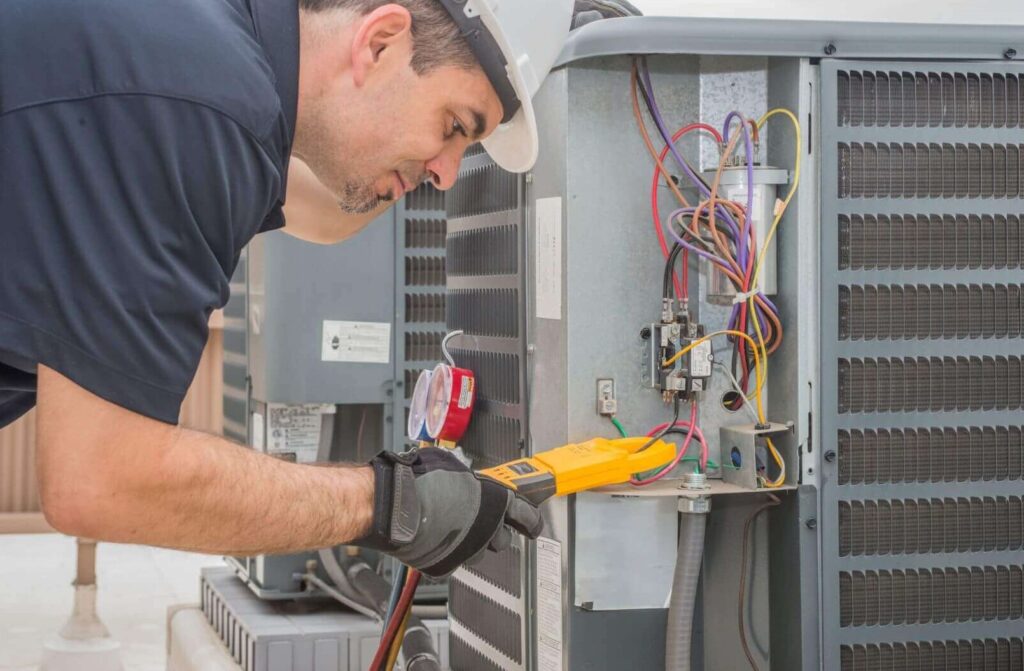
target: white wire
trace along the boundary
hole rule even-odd
[[[726,365],[721,363],[716,362],[714,365],[721,369],[728,378],[735,392],[739,394],[744,400],[742,406],[749,414],[755,424],[760,423],[760,420],[752,406],[751,402],[747,400],[745,394],[734,376]]]
[[[448,344],[450,340],[465,333],[461,330],[457,330],[449,333],[442,339],[441,346],[442,353],[448,364],[454,367],[455,363],[448,349]]]

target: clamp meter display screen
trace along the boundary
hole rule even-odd
[[[518,475],[525,475],[537,472],[537,469],[528,462],[520,462],[518,463],[510,464],[508,467],[511,471]]]

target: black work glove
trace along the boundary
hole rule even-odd
[[[382,452],[370,462],[375,474],[374,517],[371,533],[352,544],[384,552],[431,577],[444,577],[465,563],[471,564],[489,550],[497,552],[507,549],[512,539],[509,527],[530,538],[537,538],[543,527],[543,521],[537,508],[497,481],[477,475],[445,448],[421,448],[404,453]]]

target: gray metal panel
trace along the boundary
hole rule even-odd
[[[387,212],[350,240],[338,245],[318,245],[302,241],[280,231],[259,236],[250,245],[251,264],[250,271],[251,371],[254,397],[266,402],[297,403],[385,403],[387,390],[395,376],[394,342],[397,329],[392,329],[392,354],[388,363],[347,363],[325,362],[321,359],[322,330],[324,320],[394,323],[395,213]]]
[[[840,339],[841,286],[926,284],[935,285],[1020,283],[1018,269],[963,270],[939,265],[909,271],[860,269],[840,271],[839,215],[1019,214],[1024,208],[1021,198],[985,198],[981,192],[960,199],[932,197],[952,182],[933,182],[927,193],[898,198],[847,197],[840,179],[892,180],[895,173],[868,166],[855,175],[843,171],[842,143],[925,142],[940,146],[973,143],[1018,144],[1022,136],[1018,126],[1009,128],[1006,97],[998,97],[1003,113],[994,113],[987,128],[956,125],[957,103],[964,98],[954,84],[957,75],[995,82],[1019,81],[1024,68],[1012,64],[823,61],[822,70],[821,376],[822,448],[830,457],[822,461],[822,577],[824,666],[830,669],[880,668],[861,665],[866,654],[878,655],[880,643],[895,643],[905,648],[935,641],[961,641],[962,650],[984,651],[986,639],[1019,639],[1024,614],[1021,590],[1008,582],[997,590],[1009,609],[1000,621],[981,621],[993,605],[986,590],[978,591],[963,572],[972,567],[995,573],[1020,571],[1024,551],[961,552],[959,546],[939,547],[929,552],[854,554],[840,543],[849,541],[853,524],[867,523],[857,542],[885,546],[892,519],[901,524],[902,513],[891,514],[892,502],[921,500],[930,514],[928,524],[917,522],[900,536],[926,534],[937,543],[953,543],[943,523],[960,523],[959,515],[970,515],[972,504],[959,503],[953,498],[1020,497],[1019,481],[995,479],[955,482],[947,479],[877,484],[880,461],[869,462],[862,484],[842,484],[838,451],[849,450],[838,442],[841,430],[869,430],[1020,426],[1020,411],[1007,409],[893,412],[841,412],[840,383],[856,389],[857,380],[841,380],[839,360],[859,358],[882,362],[895,357],[1019,357],[1020,340],[943,337],[910,340]],[[876,73],[917,73],[909,107],[901,94],[901,109],[915,118],[913,128],[878,123],[890,118],[893,88],[877,89]],[[891,576],[916,581],[920,570],[945,570],[918,600],[892,594],[884,586]],[[897,607],[941,608],[941,616],[925,610],[925,624],[888,623],[890,598]],[[998,98],[991,85],[985,96],[979,88],[968,109],[979,112],[979,125],[984,123],[984,109]],[[1011,404],[1020,392],[995,387],[1000,378],[989,376],[975,383]],[[916,383],[915,393],[932,392],[937,384],[953,391],[966,380],[960,377]],[[952,586],[971,585],[966,606],[962,600],[932,604],[932,597],[949,596]],[[929,434],[913,448],[945,456],[939,434]],[[980,540],[1002,536],[994,516],[975,529]],[[960,669],[984,669],[983,657],[973,653]],[[867,506],[868,515],[839,515],[844,505]],[[931,178],[960,179],[959,166],[952,172],[930,170]],[[957,455],[952,453],[933,462],[955,470]],[[880,385],[875,391],[889,400],[898,388]],[[938,657],[921,662],[921,669],[943,668]],[[848,82],[866,77],[871,86],[852,90]],[[841,580],[863,580],[864,589],[841,586]],[[971,175],[994,165],[970,164]],[[881,501],[882,523],[875,515]],[[883,623],[859,625],[860,619]]]
[[[1024,38],[1018,25],[949,25],[930,23],[896,23],[690,17],[626,17],[590,23],[571,33],[557,61],[561,65],[584,59],[611,55],[646,54],[702,54],[763,56],[816,57],[831,55],[849,58],[921,58],[1001,59],[1008,48],[1024,55]],[[833,51],[825,51],[830,44]]]

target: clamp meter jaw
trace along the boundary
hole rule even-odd
[[[660,467],[673,459],[677,448],[674,444],[659,440],[642,450],[650,441],[649,437],[610,439],[596,438],[586,442],[562,446],[530,457],[509,462],[500,466],[480,471],[481,475],[487,476],[513,489],[532,503],[539,504],[553,496],[562,496],[604,486],[628,482],[633,475]]]

